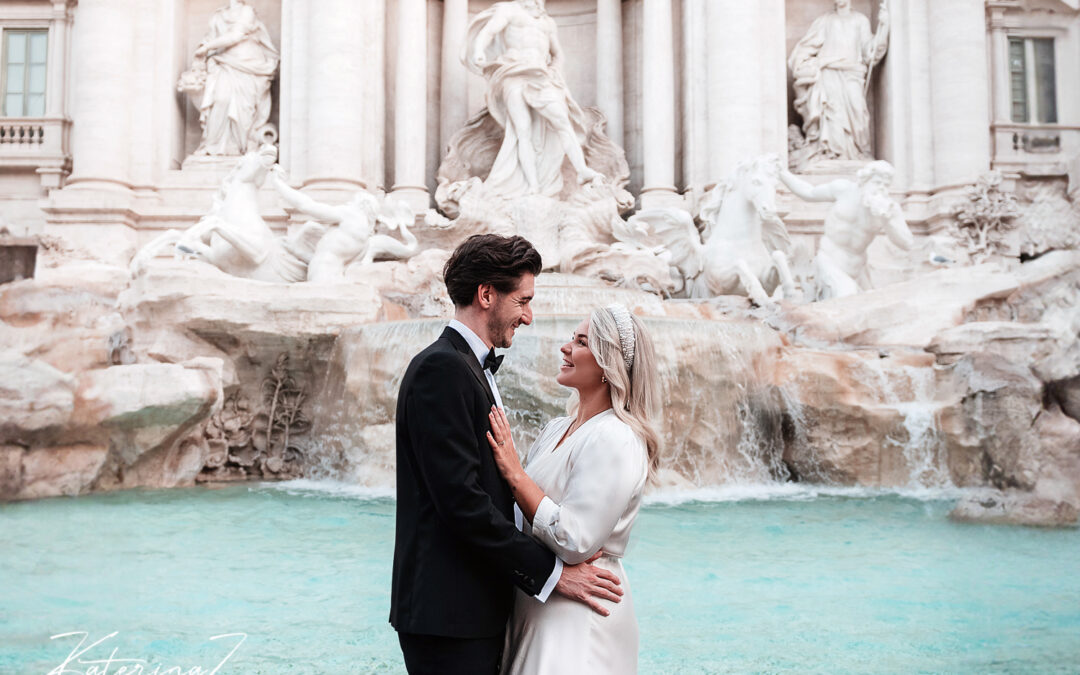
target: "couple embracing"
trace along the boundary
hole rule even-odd
[[[390,621],[397,633],[409,674],[550,674],[588,672],[594,675],[636,673],[638,632],[622,561],[647,480],[656,467],[658,444],[652,421],[658,395],[653,346],[641,322],[620,304],[592,310],[561,348],[562,364],[555,380],[572,390],[567,416],[548,421],[529,450],[523,468],[515,448],[495,376],[502,360],[494,348],[510,348],[516,327],[532,322],[531,300],[542,265],[538,252],[523,238],[476,234],[457,248],[444,267],[445,281],[456,315],[436,341],[412,359],[402,381],[397,404],[397,513]]]

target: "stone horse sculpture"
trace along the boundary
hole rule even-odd
[[[684,280],[683,293],[692,298],[706,298],[721,295],[748,295],[759,307],[774,304],[770,296],[780,287],[785,298],[795,298],[796,291],[788,260],[791,250],[791,242],[785,226],[776,211],[777,163],[775,156],[763,156],[740,164],[731,178],[720,183],[705,196],[700,209],[701,231],[695,226],[694,219],[685,210],[670,208],[644,210],[629,218],[627,231],[647,235],[648,243],[660,247],[672,266],[677,268]]]
[[[308,223],[292,235],[281,239],[259,215],[257,195],[276,159],[276,148],[265,144],[258,150],[245,154],[223,181],[209,213],[188,230],[169,230],[151,242],[134,257],[130,266],[133,273],[140,271],[148,261],[169,245],[174,245],[177,254],[205,261],[234,276],[256,280],[278,282],[297,282],[307,280],[307,268],[318,242],[328,229],[316,223]]]
[[[205,261],[234,276],[263,281],[290,283],[308,281],[332,282],[345,280],[345,267],[356,259],[365,264],[380,256],[409,257],[418,250],[416,239],[406,227],[413,222],[413,214],[407,205],[389,199],[382,203],[377,196],[361,191],[349,203],[339,206],[322,204],[285,185],[276,164],[276,151],[273,146],[265,145],[257,151],[244,155],[224,180],[209,213],[188,230],[169,230],[148,244],[132,260],[130,268],[135,275],[167,246],[172,245],[178,255]],[[259,214],[258,191],[273,172],[276,190],[293,206],[325,223],[309,220],[286,237],[277,236]],[[373,234],[376,221],[400,232],[406,241],[402,243],[389,236]]]

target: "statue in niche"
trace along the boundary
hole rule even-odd
[[[856,181],[841,179],[815,186],[795,176],[785,168],[780,168],[779,179],[797,196],[807,201],[834,203],[825,218],[824,231],[813,264],[816,288],[815,299],[820,300],[853,295],[870,288],[867,272],[867,249],[878,235],[884,233],[893,244],[905,250],[912,250],[916,243],[906,223],[900,206],[890,197],[889,190],[894,174],[893,166],[885,161],[874,161],[861,168],[856,175]]]
[[[241,0],[229,0],[228,5],[215,12],[210,21],[210,31],[195,51],[192,68],[181,75],[178,89],[189,95],[200,112],[200,122],[203,132],[202,141],[194,154],[216,156],[242,155],[266,142],[276,142],[277,131],[269,122],[272,106],[270,89],[279,61],[279,55],[264,24],[257,17],[253,8]]]
[[[274,187],[284,200],[303,213],[331,227],[320,239],[307,266],[307,281],[329,283],[346,281],[345,268],[355,261],[368,265],[377,257],[409,258],[418,251],[417,238],[407,229],[414,221],[413,211],[407,203],[387,196],[381,205],[377,196],[360,190],[351,201],[342,205],[332,205],[321,203],[287,185],[281,168],[276,166],[271,178]],[[387,235],[373,233],[377,222],[381,222],[391,229],[400,231],[405,243]],[[317,224],[310,221],[305,227]]]
[[[867,101],[868,90],[873,68],[884,56],[888,43],[889,19],[886,0],[882,0],[879,8],[877,32],[871,32],[869,18],[851,9],[851,0],[836,0],[834,11],[816,19],[807,32],[794,47],[788,61],[794,79],[795,109],[803,119],[802,132],[805,137],[795,144],[791,157],[793,168],[800,168],[820,159],[871,160],[870,116]]]
[[[486,106],[452,137],[437,175],[436,201],[441,212],[426,214],[427,223],[472,234],[483,232],[525,235],[540,252],[547,269],[599,277],[613,283],[666,292],[671,282],[668,265],[645,251],[619,246],[614,233],[623,223],[621,215],[633,207],[634,198],[626,189],[630,173],[624,152],[604,134],[606,119],[596,107],[581,108],[573,99],[560,71],[563,57],[552,18],[546,13],[543,0],[498,1],[471,22],[462,58],[470,70],[486,78]]]
[[[721,182],[705,196],[700,209],[700,232],[689,212],[675,208],[661,208],[642,211],[629,218],[630,237],[646,246],[658,246],[683,280],[682,295],[693,298],[709,298],[721,295],[747,295],[759,306],[774,305],[772,296],[779,295],[790,300],[798,298],[788,259],[792,246],[786,227],[776,212],[777,167],[780,161],[776,155],[765,155],[739,164],[731,178]]]
[[[497,194],[508,197],[524,194],[558,195],[562,190],[562,167],[564,158],[568,159],[580,184],[603,177],[587,165],[582,146],[588,128],[584,112],[574,101],[561,73],[562,51],[558,41],[555,23],[546,12],[543,0],[512,0],[498,3],[476,16],[469,26],[464,62],[472,70],[487,80],[486,109],[504,131],[501,145],[485,182]]]
[[[417,251],[417,241],[406,228],[413,220],[411,209],[393,199],[383,203],[375,196],[362,191],[349,203],[339,206],[321,204],[284,184],[274,146],[266,145],[244,155],[223,182],[208,214],[187,230],[169,230],[149,243],[132,260],[130,267],[135,275],[166,246],[173,245],[176,254],[208,262],[230,275],[262,281],[291,283],[307,281],[332,282],[345,280],[344,268],[357,258],[367,261],[381,255],[408,257]],[[329,224],[309,221],[287,236],[278,236],[259,214],[258,193],[269,175],[274,175],[274,186],[287,201],[306,213]],[[402,243],[388,236],[372,234],[377,221],[402,232],[406,242]]]

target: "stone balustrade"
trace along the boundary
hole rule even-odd
[[[71,164],[70,143],[71,120],[60,117],[29,117],[11,118],[0,117],[0,170],[34,168],[41,177],[43,189],[59,187],[63,176],[68,172]]]
[[[1068,165],[1080,152],[1080,125],[1005,123],[992,124],[993,144],[993,168],[1008,172],[1021,172],[1031,175],[1061,175],[1068,172]]]

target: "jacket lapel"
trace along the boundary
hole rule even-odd
[[[489,383],[476,357],[465,338],[453,328],[446,327],[441,335],[441,339],[447,339],[465,363],[475,378],[481,385],[491,405],[495,405],[495,399]]]

